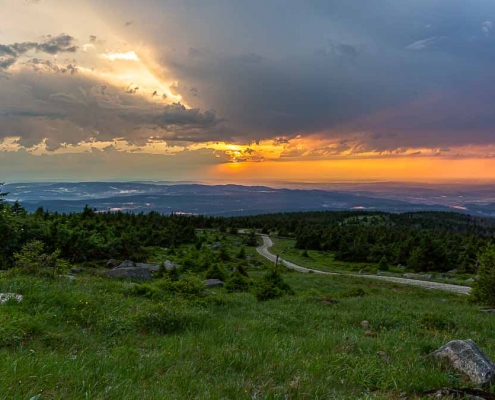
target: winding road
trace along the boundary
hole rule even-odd
[[[356,275],[354,274],[350,276],[359,278],[379,280],[402,284],[420,287],[427,289],[443,290],[459,294],[468,295],[471,289],[470,287],[426,281],[394,277],[374,275]],[[262,235],[263,245],[257,248],[257,252],[262,256],[275,263],[277,256],[271,253],[269,249],[273,244],[272,240],[267,235]],[[326,272],[318,270],[306,268],[290,262],[279,257],[279,261],[283,261],[285,265],[289,268],[303,273],[307,273],[311,272],[316,274],[329,275],[343,275],[338,273]]]

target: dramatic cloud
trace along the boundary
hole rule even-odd
[[[53,55],[61,53],[74,53],[79,49],[74,43],[74,38],[66,34],[62,34],[56,37],[48,36],[41,43],[33,42],[27,42],[17,43],[10,45],[0,45],[0,69],[6,69],[15,64],[20,57],[31,51],[40,52]]]
[[[14,0],[0,4],[0,15],[11,15],[0,33],[0,143],[3,139],[5,151],[24,149],[34,154],[87,151],[88,146],[120,152],[189,151],[209,151],[211,157],[227,155],[232,162],[290,161],[311,159],[411,157],[489,157],[493,155],[495,120],[495,64],[494,3],[488,0],[450,0],[401,2],[392,7],[389,1],[364,2],[360,0],[253,0],[248,2],[155,0],[95,0],[90,2],[45,0],[29,7]],[[39,37],[54,32],[68,32],[60,35]]]

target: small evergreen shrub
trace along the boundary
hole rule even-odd
[[[273,269],[266,273],[256,287],[256,297],[258,301],[264,301],[279,298],[285,295],[293,295],[294,292],[290,286],[286,283],[284,281],[278,269]]]
[[[230,293],[237,292],[245,292],[249,291],[249,286],[250,288],[251,281],[238,270],[233,273],[233,275],[226,281],[225,286],[226,290]]]
[[[218,279],[222,281],[225,281],[226,277],[226,273],[224,269],[218,264],[214,264],[209,267],[209,268],[206,273],[206,279]]]
[[[482,253],[479,258],[478,276],[473,285],[471,295],[471,299],[476,302],[491,307],[495,307],[495,245],[490,244]]]

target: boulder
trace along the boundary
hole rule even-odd
[[[209,288],[219,287],[223,287],[224,285],[223,281],[222,281],[218,279],[208,279],[204,281],[205,286]]]
[[[10,300],[15,300],[19,303],[23,300],[23,296],[19,294],[11,293],[0,293],[0,305],[4,304],[5,303]]]
[[[407,273],[402,275],[404,276],[402,277],[409,279],[433,279],[435,275],[431,274],[421,274]]]
[[[151,270],[147,268],[132,267],[134,268],[119,268],[108,271],[103,272],[103,274],[111,278],[131,279],[138,280],[151,280],[152,278]]]
[[[157,272],[159,269],[159,265],[154,264],[138,263],[137,262],[136,267],[140,268],[144,268],[149,270],[152,272]]]
[[[470,278],[466,280],[465,283],[467,284],[471,284],[475,282],[475,279],[474,278]]]
[[[135,263],[133,261],[127,260],[125,261],[119,265],[114,267],[114,269],[129,268],[135,267]],[[111,259],[109,262],[112,261]],[[108,266],[108,263],[107,264]]]
[[[164,264],[165,265],[165,269],[168,271],[173,270],[171,269],[176,269],[180,267],[180,265],[172,262],[170,260],[166,260]]]
[[[111,259],[106,263],[106,267],[111,268],[115,268],[119,265],[117,261],[115,259]]]
[[[440,274],[436,277],[439,279],[453,279],[453,277],[451,275],[447,274]]]
[[[466,340],[455,340],[448,343],[431,354],[434,358],[448,362],[455,370],[465,375],[474,383],[480,385],[488,385],[495,382],[495,365],[471,339]]]
[[[362,268],[359,272],[360,276],[361,275],[365,274],[365,272]]]
[[[74,268],[72,269],[71,270],[71,274],[78,274],[83,272],[83,269],[81,268]]]

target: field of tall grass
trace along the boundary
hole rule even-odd
[[[222,288],[207,292],[200,290],[198,277],[186,276],[179,285],[162,278],[146,284],[110,280],[83,274],[75,281],[7,274],[0,277],[0,293],[19,293],[24,301],[11,300],[0,307],[0,399],[333,399],[392,399],[401,396],[421,398],[424,391],[448,386],[455,387],[468,385],[463,378],[425,356],[452,339],[472,339],[495,359],[495,316],[482,313],[464,297],[437,291],[429,291],[381,282],[363,282],[353,277],[287,273],[282,276],[296,294],[269,301],[258,301],[253,293],[229,293]],[[263,277],[264,271],[249,271],[255,283]],[[367,321],[370,326],[363,328],[362,321]]]

